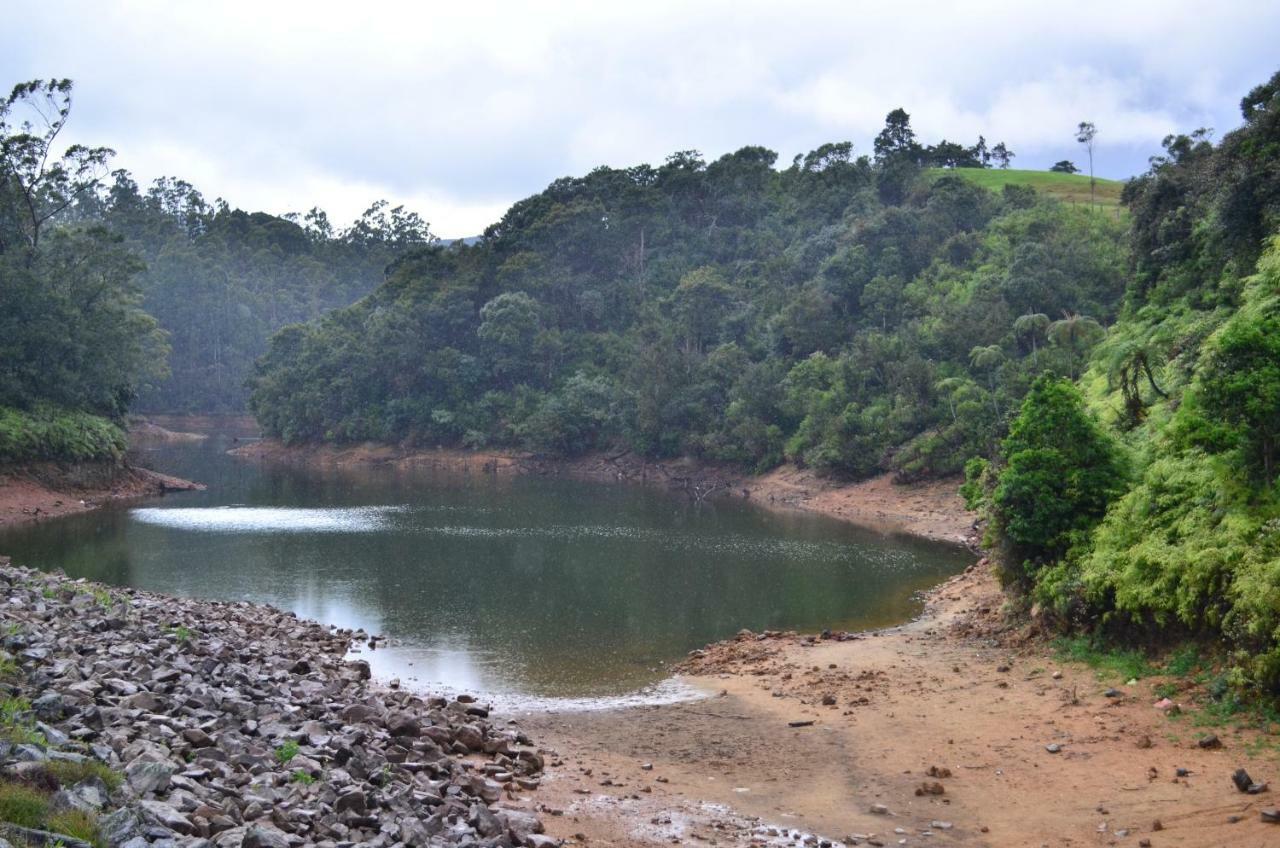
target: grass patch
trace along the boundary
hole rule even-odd
[[[46,741],[43,735],[35,727],[34,723],[28,715],[31,709],[31,703],[26,698],[7,698],[0,701],[0,737],[13,744],[42,744]]]
[[[1090,177],[1086,174],[1069,174],[1045,171],[1010,169],[959,168],[949,170],[933,169],[934,174],[953,173],[989,190],[999,191],[1006,185],[1025,185],[1070,204],[1090,204]],[[1119,209],[1124,182],[1097,178],[1094,187],[1094,203],[1107,211]]]
[[[0,821],[6,822],[29,828],[41,828],[48,816],[49,800],[46,794],[24,784],[12,782],[0,783]]]
[[[96,846],[105,845],[95,816],[82,810],[68,809],[54,814],[46,820],[45,828],[50,831],[90,843]]]
[[[317,782],[317,778],[312,775],[304,769],[296,769],[291,778],[292,782],[298,783],[305,786],[309,786]]]
[[[11,680],[19,676],[21,670],[14,657],[5,652],[0,651],[0,680]]]
[[[193,636],[193,631],[185,626],[180,625],[176,627],[171,628],[171,632],[177,641],[184,644],[189,642]]]
[[[300,747],[298,742],[293,740],[289,740],[284,743],[275,749],[275,756],[278,762],[283,765],[288,763],[299,753]]]
[[[1118,677],[1124,680],[1143,678],[1154,674],[1155,670],[1145,655],[1138,651],[1109,648],[1087,637],[1070,637],[1056,640],[1053,644],[1057,656],[1061,659],[1085,664],[1099,672],[1100,676]]]
[[[62,786],[73,786],[83,781],[93,778],[100,779],[112,793],[121,786],[123,781],[122,775],[98,760],[88,760],[81,762],[73,762],[61,760],[50,760],[45,765],[45,770]]]
[[[1198,648],[1193,645],[1186,645],[1170,655],[1165,665],[1165,673],[1171,676],[1185,678],[1200,670],[1204,665],[1204,661]]]

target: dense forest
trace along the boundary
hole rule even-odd
[[[1245,96],[1240,108],[1245,124],[1214,145],[1206,130],[1170,137],[1147,173],[1127,184],[1124,198],[1130,212],[1130,270],[1118,320],[1100,340],[1078,385],[1048,375],[1038,378],[991,463],[979,458],[970,464],[966,495],[991,518],[988,539],[1009,585],[1022,589],[1049,620],[1073,629],[1093,629],[1124,638],[1193,639],[1215,651],[1226,645],[1232,671],[1220,681],[1280,694],[1280,238],[1280,72]]]
[[[233,209],[223,200],[208,203],[193,186],[179,179],[158,179],[143,192],[126,170],[111,170],[112,150],[75,145],[61,150],[59,139],[71,114],[72,83],[64,79],[20,84],[0,104],[0,459],[77,459],[117,457],[125,445],[121,425],[129,409],[181,412],[243,411],[247,396],[244,381],[274,330],[351,303],[381,283],[386,266],[407,251],[435,241],[427,225],[417,214],[377,201],[347,229],[336,229],[322,210],[282,217]]]
[[[917,143],[905,113],[894,112],[875,143],[875,157],[854,157],[849,143],[824,145],[779,170],[773,151],[751,146],[708,163],[695,152],[676,153],[658,167],[600,168],[583,177],[559,179],[543,192],[518,203],[473,246],[433,246],[407,254],[390,267],[387,282],[362,301],[316,322],[282,330],[252,377],[251,409],[268,432],[290,442],[380,440],[426,445],[513,446],[557,456],[622,445],[648,457],[688,455],[762,470],[789,459],[833,473],[859,476],[890,468],[905,477],[958,472],[965,457],[988,451],[1034,375],[1046,369],[1073,377],[1085,369],[1090,344],[1116,316],[1125,290],[1124,226],[1114,214],[1060,203],[1017,185],[996,193],[934,165],[937,147]]]

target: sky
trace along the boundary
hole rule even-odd
[[[44,0],[8,8],[0,34],[0,87],[35,78],[71,77],[77,85],[68,139],[116,149],[116,162],[141,182],[176,175],[236,207],[279,214],[323,207],[337,223],[349,222],[378,197],[419,212],[442,237],[477,235],[514,203],[558,179],[604,165],[660,164],[672,151],[697,149],[710,159],[751,144],[777,150],[781,164],[828,141],[852,141],[856,153],[868,153],[888,111],[905,107],[921,141],[1004,141],[1015,153],[1014,167],[1045,168],[1064,157],[1088,167],[1073,130],[1084,119],[1097,125],[1096,174],[1119,179],[1143,172],[1166,134],[1211,126],[1219,137],[1239,124],[1239,98],[1280,69],[1280,2],[1176,1],[968,2],[625,2],[450,3],[318,2],[64,2]]]

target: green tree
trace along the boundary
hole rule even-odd
[[[1280,440],[1280,297],[1273,296],[1236,314],[1209,342],[1203,367],[1199,377],[1199,396],[1205,413],[1236,428],[1242,438],[1247,465],[1267,483],[1276,478]]]
[[[1109,503],[1126,488],[1126,466],[1119,448],[1086,411],[1082,397],[1071,382],[1045,374],[1033,383],[1000,449],[1005,466],[1000,470],[992,499],[993,530],[1001,543],[1004,570],[1009,576],[1025,580],[1033,576],[1038,569],[1063,557],[1103,516]]]
[[[1089,163],[1090,187],[1091,207],[1095,206],[1096,187],[1093,160],[1097,128],[1092,122],[1080,122],[1077,129],[1076,138],[1077,142],[1083,145],[1087,152]]]
[[[477,330],[477,335],[492,364],[494,373],[510,383],[532,372],[534,347],[540,324],[538,303],[523,291],[499,295],[485,304],[480,313],[481,322]]]

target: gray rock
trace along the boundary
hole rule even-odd
[[[141,814],[135,809],[124,807],[99,820],[99,828],[105,840],[111,845],[123,845],[131,840],[142,836],[146,829],[146,824],[143,820]]]
[[[241,848],[289,848],[290,843],[286,834],[277,828],[258,825],[254,825],[247,830],[241,843]]]
[[[37,717],[45,721],[59,721],[65,716],[66,708],[62,696],[56,692],[47,692],[31,702],[32,709]]]
[[[195,828],[189,820],[171,805],[158,801],[146,800],[139,802],[138,806],[146,823],[160,826],[181,834],[189,835],[195,832]]]
[[[160,762],[150,759],[145,759],[146,754],[128,763],[125,769],[125,776],[131,788],[139,795],[155,792],[162,792],[168,788],[172,777],[177,771],[177,767],[170,762]]]

